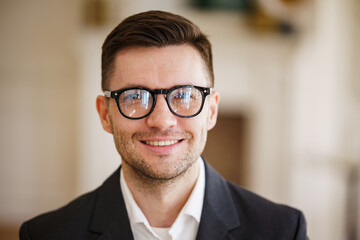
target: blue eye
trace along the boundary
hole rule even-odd
[[[181,89],[181,90],[174,92],[171,97],[173,99],[182,100],[186,99],[184,100],[188,100],[193,97],[191,96],[193,95],[191,90],[189,91],[188,89],[184,90]]]
[[[150,98],[150,94],[148,91],[144,90],[129,90],[124,92],[123,92],[121,96],[121,101],[127,102],[130,101],[146,101]]]
[[[133,94],[130,94],[125,96],[124,99],[125,100],[140,100],[141,98],[141,94],[137,93]]]
[[[187,97],[188,94],[177,92],[177,93],[173,95],[173,98],[179,99],[183,99]]]

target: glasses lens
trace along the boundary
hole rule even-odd
[[[121,110],[123,114],[130,118],[139,118],[144,116],[150,112],[153,102],[153,98],[149,91],[138,89],[130,89],[130,90],[123,91],[119,97],[119,105]]]
[[[192,87],[182,87],[184,88],[180,88],[176,89],[170,93],[169,99],[169,103],[172,110],[177,114],[181,116],[191,116],[198,113],[202,105],[203,97],[201,91],[196,88]]]

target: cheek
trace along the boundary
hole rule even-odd
[[[200,117],[202,118],[197,120],[200,120],[195,123],[197,124],[194,124],[194,130],[196,133],[194,141],[194,148],[195,146],[197,153],[198,151],[198,155],[201,155],[204,149],[206,143],[207,137],[207,118],[205,113],[204,116]]]
[[[113,131],[114,132],[120,133],[126,135],[127,141],[131,140],[129,139],[135,132],[140,130],[144,124],[145,123],[140,123],[143,121],[141,120],[132,120],[124,118],[116,108],[117,112],[113,112],[110,116],[110,120]]]
[[[185,128],[184,126],[183,130],[186,130],[192,133],[192,135],[196,138],[203,138],[204,134],[206,135],[207,131],[207,114],[206,112],[202,112],[197,116],[193,118],[185,119],[184,118],[187,127]]]

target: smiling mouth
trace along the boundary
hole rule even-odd
[[[147,145],[154,146],[161,146],[159,147],[169,146],[173,145],[183,140],[168,140],[166,141],[143,141],[141,142]]]

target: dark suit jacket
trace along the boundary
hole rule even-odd
[[[306,226],[303,214],[299,211],[289,207],[275,204],[256,195],[225,180],[211,167],[205,163],[205,170],[206,182],[204,203],[197,239],[210,240],[234,239],[253,240],[265,239],[270,240],[306,240]],[[57,210],[39,216],[24,223],[20,230],[20,239],[42,239],[46,240],[57,239],[104,239],[108,240],[117,239],[133,239],[132,233],[119,182],[119,168],[99,188],[76,199],[67,205]]]

